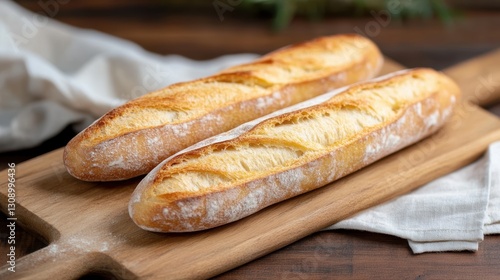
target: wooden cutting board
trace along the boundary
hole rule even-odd
[[[0,273],[0,278],[19,277],[30,279],[72,279],[90,272],[110,272],[119,279],[148,278],[160,279],[205,278],[216,275],[280,248],[362,210],[383,202],[414,189],[431,180],[464,166],[479,157],[490,143],[500,139],[500,119],[475,106],[463,103],[457,109],[452,119],[435,135],[376,163],[322,188],[267,208],[260,212],[235,223],[202,232],[182,234],[163,234],[147,232],[138,228],[128,216],[127,205],[131,194],[139,179],[116,183],[89,183],[76,180],[65,171],[62,162],[62,149],[57,150],[16,166],[16,206],[15,215],[18,224],[40,235],[49,242],[49,246],[17,260],[15,273],[10,273],[5,265]],[[0,179],[0,205],[2,211],[7,212],[7,171],[2,171]],[[451,72],[455,77],[469,73],[481,76],[485,69],[471,71],[465,63]],[[389,72],[402,68],[389,60],[384,67],[384,72]],[[494,94],[490,85],[486,91]],[[481,87],[481,83],[476,83],[476,88]],[[492,55],[498,59],[498,52]],[[466,92],[466,100],[471,100]]]

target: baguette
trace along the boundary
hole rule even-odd
[[[361,83],[331,92],[245,124],[227,132],[199,143],[167,159],[142,179],[132,196],[129,205],[129,213],[134,222],[143,229],[161,232],[184,232],[208,229],[238,220],[273,204],[325,185],[370,164],[379,159],[420,140],[438,130],[449,116],[460,94],[458,86],[446,76],[431,69],[421,68],[397,72],[365,83]]]
[[[197,142],[235,127],[243,123],[342,86],[374,77],[382,64],[382,57],[377,47],[369,40],[358,35],[338,35],[328,37],[324,37],[278,50],[250,63],[233,67],[208,77],[188,82],[174,84],[138,98],[110,111],[72,139],[66,146],[64,153],[64,163],[69,173],[75,177],[87,181],[100,181],[123,180],[147,173],[167,157]]]

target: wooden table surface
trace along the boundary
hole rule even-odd
[[[48,15],[55,19],[76,26],[98,30],[133,41],[151,51],[163,54],[174,53],[197,59],[206,59],[225,54],[246,52],[264,53],[285,45],[323,35],[352,32],[360,29],[362,33],[376,19],[372,17],[360,18],[336,18],[314,23],[300,19],[293,21],[289,28],[280,33],[271,32],[268,19],[259,20],[237,17],[235,13],[227,12],[222,22],[214,11],[204,10],[194,15],[187,13],[149,7],[152,1],[144,1],[140,6],[133,0],[121,1],[121,8],[114,6],[118,1],[114,0],[97,5],[95,1],[57,1],[57,12]],[[500,269],[500,235],[486,236],[476,252],[431,253],[419,255],[412,255],[406,241],[393,236],[348,230],[339,230],[317,233],[268,255],[220,275],[215,279],[325,279],[340,278],[363,279],[499,279]],[[426,66],[441,69],[472,57],[500,47],[500,33],[492,29],[500,25],[500,10],[467,10],[451,25],[447,26],[435,20],[400,22],[393,20],[389,24],[366,34],[379,45],[384,54],[408,67]],[[58,135],[34,148],[0,154],[0,170],[7,167],[6,162],[18,163],[62,146],[75,134],[69,127]],[[18,258],[46,245],[36,234],[21,230],[16,233]],[[47,14],[36,0],[18,1],[32,11]],[[90,279],[115,279],[114,275],[102,271],[83,278]],[[7,247],[5,240],[6,234],[2,229],[1,252],[2,257]],[[6,218],[2,215],[0,227],[5,228]]]

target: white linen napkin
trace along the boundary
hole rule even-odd
[[[209,61],[195,61],[176,55],[163,56],[145,51],[135,44],[99,32],[75,28],[25,10],[9,1],[0,1],[0,152],[32,147],[56,134],[69,124],[77,124],[76,130],[80,130],[89,125],[93,120],[126,101],[170,84],[205,76],[233,65],[249,61],[258,56],[254,54],[243,54],[223,56]]]
[[[483,240],[484,234],[491,234],[500,233],[500,141],[491,144],[486,154],[479,160],[459,170],[431,182],[408,194],[399,197],[384,204],[378,205],[329,227],[326,229],[350,229],[363,230],[394,235],[408,240],[410,246],[414,253],[460,250],[477,250],[479,241]]]
[[[229,55],[208,61],[195,61],[174,55],[162,56],[147,52],[134,44],[99,32],[74,28],[27,11],[9,1],[0,1],[0,151],[10,151],[34,146],[56,134],[69,124],[73,124],[77,130],[81,130],[104,113],[130,99],[175,82],[188,80],[208,75],[229,66],[249,61],[258,55],[252,54]],[[329,229],[343,228],[365,230],[393,235],[408,239],[410,246],[415,253],[457,250],[476,250],[484,234],[500,233],[500,142],[490,146],[487,154],[477,162],[427,185],[411,193],[379,206],[367,210],[351,218],[333,225]]]

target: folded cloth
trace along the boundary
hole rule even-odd
[[[249,61],[255,58],[255,54],[230,55],[207,61],[195,61],[175,55],[163,56],[147,52],[134,44],[102,33],[74,28],[27,11],[9,1],[0,1],[0,109],[0,151],[7,151],[34,146],[56,134],[69,124],[73,124],[77,130],[81,130],[104,113],[128,100],[172,83],[188,80],[208,75],[229,66]],[[373,207],[356,216],[333,225],[329,229],[343,228],[358,229],[395,235],[409,240],[410,247],[417,253],[432,251],[467,250],[477,250],[478,243],[485,234],[500,233],[500,142],[490,146],[487,154],[479,161],[427,185],[414,192],[377,207]]]
[[[258,56],[254,54],[229,55],[206,61],[196,61],[176,55],[163,56],[145,51],[135,44],[99,32],[75,28],[25,10],[10,1],[0,1],[0,88],[0,152],[32,147],[58,133],[69,124],[74,124],[77,131],[89,125],[93,120],[126,101],[170,84],[206,76],[233,65],[249,61]]]
[[[484,234],[491,234],[500,233],[500,141],[491,144],[486,154],[479,160],[457,171],[435,180],[408,194],[399,197],[389,202],[373,207],[350,218],[337,223],[326,229],[356,229],[394,235],[408,240],[413,253],[467,250],[474,251],[478,249],[478,244],[483,238]]]

